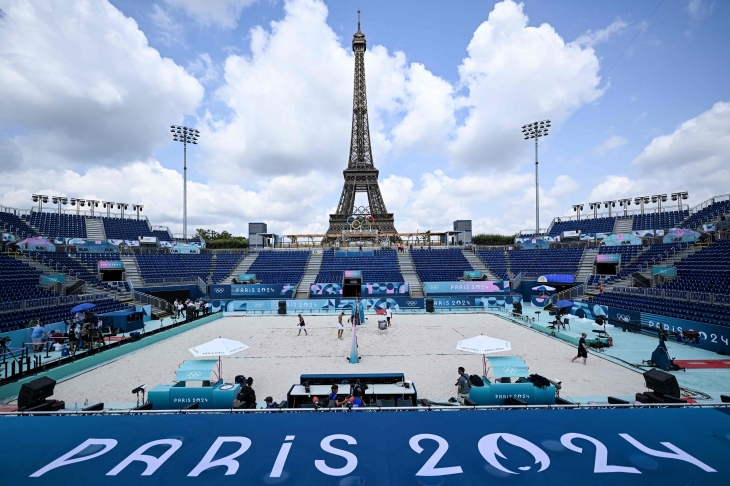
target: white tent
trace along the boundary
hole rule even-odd
[[[474,337],[459,341],[455,349],[465,351],[471,352],[483,355],[483,376],[486,376],[486,354],[512,350],[510,342],[487,336],[480,335]]]
[[[220,337],[211,341],[189,349],[190,352],[196,357],[213,357],[217,356],[219,361],[218,368],[218,379],[222,378],[221,356],[229,356],[249,348],[250,347],[241,342]]]

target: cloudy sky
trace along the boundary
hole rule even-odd
[[[730,192],[730,3],[705,0],[590,1],[580,0],[473,1],[373,0],[367,2],[305,0],[46,0],[0,0],[0,205],[29,208],[31,192],[143,204],[151,222],[182,232],[182,145],[171,140],[169,124],[184,124],[201,130],[201,141],[188,152],[189,229],[204,227],[246,235],[248,222],[265,221],[274,233],[323,232],[338,201],[349,149],[354,59],[350,47],[358,5],[362,7],[362,28],[367,36],[366,70],[372,145],[385,201],[400,231],[447,229],[455,219],[473,219],[474,231],[507,233],[534,227],[534,145],[521,137],[523,123],[550,118],[554,129],[540,144],[541,226],[547,226],[553,216],[571,214],[571,204],[687,190],[693,206],[714,195]]]

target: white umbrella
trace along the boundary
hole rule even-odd
[[[511,349],[511,342],[502,340],[482,335],[481,335],[459,341],[455,349],[465,351],[481,354],[483,355],[483,376],[486,376],[486,354],[512,350]]]
[[[212,357],[216,356],[219,358],[218,373],[218,379],[222,378],[221,356],[228,356],[239,352],[249,348],[247,345],[239,341],[238,341],[220,337],[211,341],[189,349],[190,352],[196,357]]]

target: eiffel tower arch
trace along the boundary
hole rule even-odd
[[[350,153],[347,169],[343,170],[344,184],[341,196],[335,214],[330,214],[330,222],[327,234],[327,239],[335,239],[342,236],[343,232],[353,229],[348,220],[351,216],[371,215],[374,221],[370,226],[370,233],[377,232],[379,237],[396,234],[393,214],[388,212],[382,197],[378,181],[379,172],[373,163],[369,131],[364,56],[366,45],[365,34],[360,31],[360,13],[358,10],[358,29],[353,37],[352,46],[355,58],[353,108]],[[366,192],[369,206],[363,207],[355,207],[355,197],[358,192]]]

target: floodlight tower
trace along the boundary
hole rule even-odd
[[[612,208],[615,207],[617,201],[613,200],[614,201],[606,201],[603,203],[605,208],[608,208],[608,216],[609,218],[612,217]]]
[[[580,219],[580,212],[584,209],[584,205],[582,204],[577,204],[572,206],[574,211],[576,212],[578,222]]]
[[[643,216],[644,214],[644,205],[649,203],[650,201],[650,197],[648,196],[642,196],[638,197],[634,197],[634,204],[636,204],[640,205],[641,213]]]
[[[624,217],[626,217],[628,213],[628,206],[630,206],[632,201],[630,198],[623,198],[625,199],[620,199],[618,200],[618,204],[622,206],[623,208]]]
[[[32,197],[32,201],[38,203],[38,212],[42,212],[43,203],[48,203],[49,197],[46,195],[33,194]]]
[[[539,234],[539,186],[538,163],[538,138],[548,135],[548,130],[550,127],[550,120],[542,120],[544,121],[535,122],[523,126],[522,131],[525,141],[531,138],[535,138],[535,157],[536,191],[536,228],[535,235]]]
[[[682,200],[684,200],[688,199],[688,192],[678,192],[676,193],[672,193],[671,195],[672,201],[677,201],[678,203],[678,209],[681,213],[682,209]]]
[[[600,210],[601,203],[599,202],[590,202],[589,205],[590,209],[593,210],[594,214],[594,219],[597,219],[597,213],[599,208]]]
[[[194,129],[183,126],[171,125],[170,130],[173,135],[173,140],[183,143],[184,147],[184,183],[183,206],[183,237],[187,240],[187,182],[186,173],[187,169],[186,164],[186,156],[187,144],[197,144],[197,140],[199,139],[200,133],[197,129]]]
[[[656,203],[657,203],[657,213],[660,214],[661,212],[661,203],[667,201],[667,194],[658,194],[660,195],[655,195],[651,196],[651,202]]]

